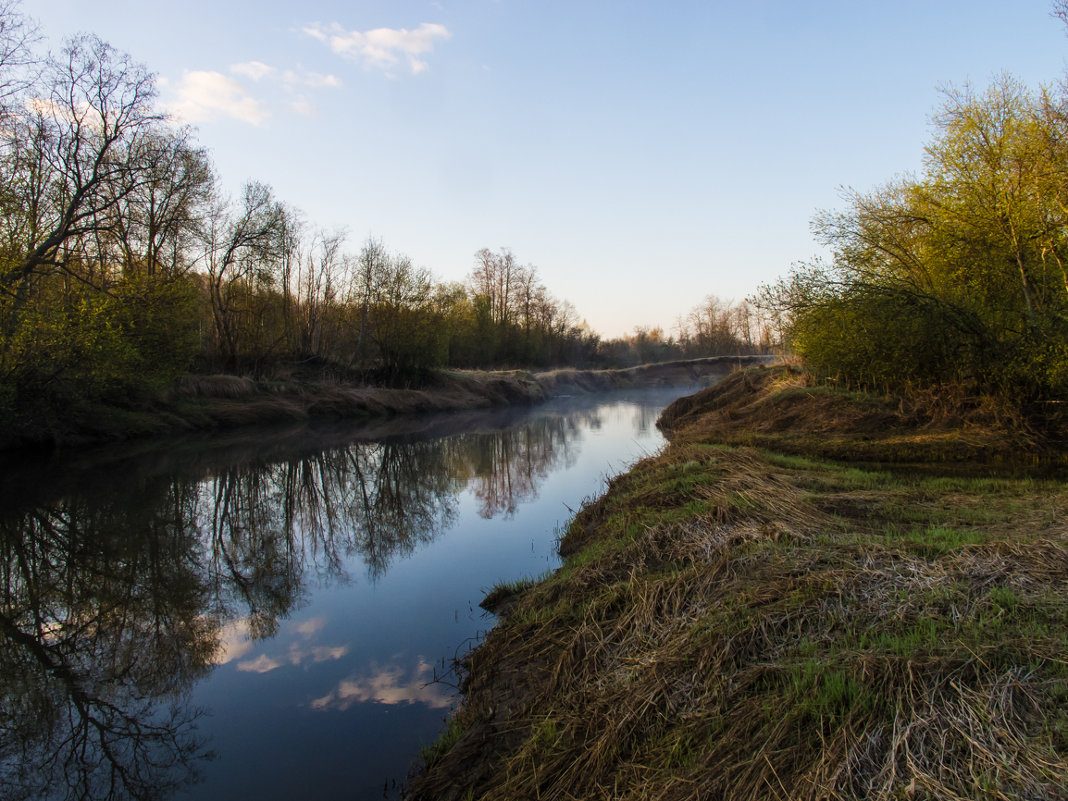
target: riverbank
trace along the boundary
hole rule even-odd
[[[485,371],[442,370],[429,375],[418,388],[410,389],[348,383],[335,377],[255,379],[244,375],[190,375],[178,381],[164,396],[122,403],[89,403],[32,421],[6,420],[0,427],[0,450],[22,446],[64,446],[151,436],[185,431],[227,429],[245,425],[283,423],[325,418],[371,419],[395,415],[473,409],[540,402],[557,395],[630,388],[714,383],[739,367],[774,362],[774,356],[727,356],[645,365],[621,370]]]
[[[465,700],[440,740],[426,752],[427,768],[412,782],[415,799],[519,798],[620,799],[1064,799],[1068,780],[1068,481],[1048,467],[1061,447],[991,407],[897,402],[818,386],[802,372],[778,368],[740,373],[664,412],[671,443],[661,453],[640,462],[579,511],[560,542],[565,566],[545,579],[500,589],[491,600],[501,621],[460,665]],[[1025,465],[1040,453],[1047,467]]]

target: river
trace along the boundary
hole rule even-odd
[[[663,444],[654,422],[663,407],[687,390],[675,388],[556,399],[537,407],[402,418],[372,425],[336,424],[258,430],[93,449],[59,459],[5,459],[0,494],[0,799],[42,798],[139,799],[395,799],[422,746],[433,741],[458,697],[451,663],[495,623],[477,604],[494,583],[543,574],[559,565],[555,538],[582,501],[599,493],[606,479]]]

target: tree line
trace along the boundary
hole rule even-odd
[[[374,370],[390,378],[445,364],[545,363],[583,356],[597,341],[578,327],[574,308],[552,297],[531,267],[518,265],[512,253],[481,251],[468,285],[440,283],[426,269],[370,238],[356,255],[344,252],[344,232],[317,229],[261,182],[248,182],[236,199],[225,195],[210,159],[188,129],[175,125],[158,109],[152,75],[98,38],[86,35],[72,39],[58,56],[34,57],[30,30],[10,4],[0,9],[0,84],[4,125],[0,129],[0,382],[5,393],[52,393],[76,386],[81,395],[132,391],[131,378],[141,387],[159,388],[193,365],[205,370],[255,370],[274,359],[326,360],[344,367]]]
[[[443,282],[379,240],[368,238],[356,253],[346,249],[346,233],[314,226],[262,182],[250,181],[236,197],[227,196],[209,156],[188,128],[175,124],[159,107],[153,75],[94,35],[77,35],[57,54],[38,55],[36,33],[11,0],[0,3],[0,407],[16,417],[51,405],[154,396],[187,370],[264,373],[280,362],[327,364],[350,375],[389,382],[410,382],[434,367],[610,365],[654,355],[655,349],[601,341],[569,303],[553,297],[532,265],[521,263],[509,249],[478,249],[467,282]],[[671,356],[723,345],[717,323],[702,327],[695,322],[692,336],[670,343]]]
[[[691,359],[716,355],[750,355],[770,353],[778,348],[781,335],[774,320],[749,300],[725,301],[714,295],[708,295],[677,321],[671,333],[660,327],[637,326],[629,335],[599,342],[597,354],[598,362],[601,366],[624,367],[647,363]]]

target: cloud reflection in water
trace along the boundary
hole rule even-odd
[[[299,667],[308,663],[319,663],[338,660],[347,655],[350,649],[348,645],[335,646],[309,645],[298,642],[292,642],[284,659],[261,654],[254,659],[246,660],[237,663],[236,670],[243,672],[266,673],[286,665]],[[294,633],[305,641],[309,640],[325,626],[326,620],[322,617],[317,617],[299,623],[294,626]],[[250,642],[240,655],[243,656],[252,647]]]
[[[337,688],[326,695],[311,702],[312,709],[343,711],[358,703],[372,702],[390,705],[419,703],[434,709],[445,709],[452,705],[452,694],[446,685],[435,683],[431,664],[420,655],[414,670],[406,670],[400,663],[374,669],[370,675],[362,677],[355,675],[340,682]]]

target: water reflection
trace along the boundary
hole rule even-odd
[[[447,709],[451,702],[451,694],[445,685],[434,682],[435,675],[433,666],[421,655],[414,666],[409,668],[401,664],[393,664],[383,667],[375,666],[373,672],[367,675],[354,675],[340,682],[337,687],[325,696],[312,700],[311,707],[317,710],[345,710],[355,703],[375,702],[387,705],[421,703],[433,709]]]
[[[72,798],[158,798],[196,777],[195,764],[207,755],[194,727],[198,712],[185,701],[191,684],[206,673],[217,646],[218,623],[203,612],[211,604],[194,555],[199,545],[193,529],[183,519],[171,487],[159,486],[134,507],[105,498],[75,497],[51,507],[35,507],[4,515],[0,530],[0,580],[4,589],[0,612],[0,687],[0,785],[5,799],[53,796]]]
[[[161,799],[198,778],[198,766],[212,755],[196,729],[201,712],[190,703],[190,688],[217,666],[232,663],[238,671],[255,674],[343,659],[349,646],[318,642],[323,619],[304,620],[285,655],[249,657],[253,642],[275,635],[281,622],[319,585],[347,581],[355,556],[373,581],[393,563],[450,528],[456,520],[458,491],[471,487],[482,518],[511,517],[522,502],[537,496],[539,483],[553,468],[570,463],[577,432],[599,424],[598,411],[579,408],[565,412],[536,414],[515,427],[502,414],[422,419],[422,432],[329,428],[274,431],[269,439],[191,440],[139,455],[100,453],[97,461],[78,465],[20,464],[3,475],[0,511],[0,798]],[[343,709],[361,702],[447,706],[449,697],[442,685],[430,684],[432,666],[421,656],[414,664],[388,663],[347,677],[310,705],[315,710]]]

